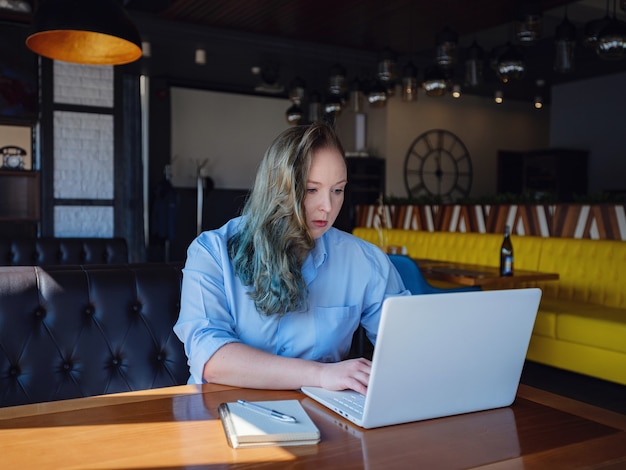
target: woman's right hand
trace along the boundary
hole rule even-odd
[[[351,359],[335,363],[324,363],[320,375],[320,386],[329,390],[343,390],[350,389],[365,395],[367,391],[371,369],[371,361],[364,358]]]

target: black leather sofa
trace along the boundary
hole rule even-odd
[[[0,267],[0,407],[183,384],[188,380],[189,372],[182,344],[172,331],[179,312],[182,264],[153,263],[68,266],[20,266]]]
[[[127,263],[129,259],[127,241],[123,238],[116,237],[110,238],[70,238],[42,237],[30,239],[0,239],[0,266],[24,266],[37,265],[41,266],[64,265],[107,264]]]

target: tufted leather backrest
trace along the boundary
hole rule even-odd
[[[183,347],[172,329],[179,312],[182,265],[161,263],[141,264],[41,267],[0,267],[0,406],[7,406],[183,384],[189,379],[189,372]]]
[[[26,266],[37,265],[41,266],[64,265],[107,264],[128,263],[128,249],[126,239],[117,237],[111,238],[67,238],[43,237],[34,239],[0,239],[0,266]]]

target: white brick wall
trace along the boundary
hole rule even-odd
[[[109,114],[101,114],[61,111],[54,111],[54,197],[62,199],[81,199],[112,200],[114,196],[114,153],[113,116]],[[67,104],[113,108],[113,67],[83,65],[54,61],[54,104]],[[104,237],[112,237],[114,232],[114,213],[113,206],[65,206],[54,207],[54,235],[60,237],[79,237],[83,236]]]
[[[59,61],[54,61],[54,102],[58,103],[84,105],[88,106],[113,107],[113,66],[99,66],[76,64]]]
[[[54,226],[55,236],[60,237],[102,237],[107,238],[114,236],[113,227],[113,218],[114,214],[113,207],[109,206],[55,206],[54,211]]]
[[[71,112],[56,111],[54,115],[54,198],[100,199],[113,199],[114,195],[113,181],[114,177],[113,152],[113,116]]]

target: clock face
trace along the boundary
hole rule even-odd
[[[462,141],[455,135],[449,131],[436,129],[425,132],[416,138],[411,145],[406,155],[404,173],[406,190],[410,197],[415,198],[422,196],[440,196],[443,202],[451,202],[469,196],[472,180],[472,168],[470,155]]]

